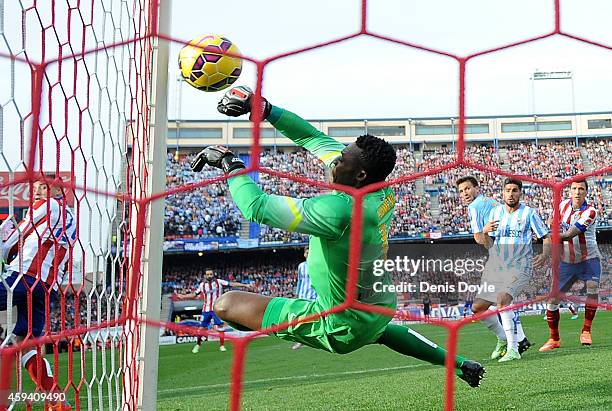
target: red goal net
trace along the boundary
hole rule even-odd
[[[2,212],[5,269],[1,280],[0,345],[0,408],[36,408],[66,399],[75,409],[135,409],[138,403],[139,348],[141,327],[136,320],[142,288],[137,236],[137,219],[146,217],[150,164],[151,89],[153,80],[154,48],[158,3],[147,1],[9,1],[0,3],[1,19],[0,65],[4,79],[0,97],[0,144],[2,152],[0,208]]]
[[[144,294],[143,275],[149,251],[145,242],[149,229],[150,208],[155,200],[225,180],[221,176],[161,192],[152,191],[152,138],[154,74],[156,45],[159,40],[187,44],[158,30],[159,0],[38,2],[31,1],[3,1],[0,58],[5,85],[0,90],[0,210],[3,222],[3,240],[15,238],[14,247],[6,251],[7,269],[1,281],[6,308],[0,311],[0,323],[5,331],[0,342],[0,407],[14,407],[22,401],[11,393],[42,392],[64,393],[75,409],[135,409],[140,404],[143,326],[164,327],[178,332],[186,328],[142,317],[141,304]],[[250,164],[246,172],[255,171],[312,186],[341,190],[354,197],[351,242],[359,245],[362,233],[362,205],[364,196],[385,186],[404,184],[462,167],[486,173],[515,178],[547,188],[552,196],[552,227],[560,227],[559,206],[564,188],[574,181],[612,173],[610,164],[563,179],[550,180],[532,176],[528,170],[504,170],[498,164],[473,161],[466,145],[466,76],[472,62],[484,56],[558,35],[608,51],[612,47],[562,30],[560,0],[554,1],[554,29],[541,35],[462,56],[370,31],[368,24],[368,0],[361,1],[360,30],[345,36],[260,60],[243,56],[257,66],[256,107],[259,103],[266,65],[298,54],[365,36],[447,58],[456,64],[459,82],[456,147],[446,161],[419,171],[409,167],[389,181],[357,189],[330,185],[310,178],[272,170],[261,165],[260,118],[255,114]],[[295,325],[297,320],[239,338],[229,338],[234,346],[231,376],[230,409],[239,410],[247,345],[256,337]],[[354,245],[350,252],[345,302],[316,317],[351,309],[377,312],[393,316],[395,312],[359,302],[356,297],[360,248]],[[473,318],[453,321],[429,321],[448,330],[445,409],[453,410],[455,374],[454,366],[459,330]],[[559,250],[553,246],[553,291],[558,280]],[[14,259],[28,247],[46,251],[44,255]],[[552,230],[552,244],[559,244],[559,230]],[[399,319],[424,320],[419,316],[400,314]],[[26,406],[36,406],[37,397],[26,398]],[[41,181],[48,189],[41,195]]]

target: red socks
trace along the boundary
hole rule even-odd
[[[49,362],[39,354],[38,355],[36,350],[34,350],[22,355],[21,363],[27,371],[31,378],[37,386],[38,389],[39,387],[42,391],[51,392],[54,386],[54,381],[53,376]]]
[[[585,317],[582,332],[590,332],[591,328],[592,322],[595,316],[597,308],[597,305],[586,304],[585,309]]]
[[[547,317],[547,321],[549,326],[550,332],[550,338],[558,342],[560,338],[559,335],[559,323],[560,315],[559,310],[549,310],[547,309],[546,313]]]

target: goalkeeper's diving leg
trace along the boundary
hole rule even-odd
[[[223,321],[230,325],[232,328],[243,331],[252,331],[261,329],[264,315],[269,302],[274,298],[253,293],[240,291],[230,291],[222,295],[215,301],[213,309],[216,315]]]
[[[252,293],[237,291],[231,291],[222,295],[215,303],[214,310],[221,319],[237,329],[245,331],[261,329],[264,321],[264,315],[272,298]],[[414,357],[436,365],[445,365],[447,351],[409,328],[393,324],[387,324],[385,330],[376,342],[384,345],[402,354]],[[464,380],[472,387],[478,387],[485,373],[484,368],[479,363],[457,356],[455,361],[456,373],[458,377]],[[325,348],[313,344],[314,348]]]
[[[389,323],[385,330],[377,342],[384,345],[401,354],[410,356],[437,365],[445,365],[447,351],[410,328]],[[457,355],[455,359],[455,366],[457,376],[465,381],[472,387],[478,387],[486,371],[482,365],[478,363]]]

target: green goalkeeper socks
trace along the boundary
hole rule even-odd
[[[438,346],[410,328],[392,324],[388,324],[383,334],[377,342],[384,345],[401,354],[408,355],[427,362],[438,365],[445,365],[445,361],[447,353],[446,350]],[[459,368],[466,359],[460,356],[456,356],[455,363],[455,367]]]

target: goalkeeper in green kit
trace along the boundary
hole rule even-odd
[[[307,264],[313,287],[319,297],[314,301],[265,296],[247,292],[231,291],[224,294],[214,303],[214,310],[218,317],[242,330],[256,330],[306,317],[327,310],[344,302],[348,270],[349,240],[352,217],[353,198],[344,192],[336,191],[310,198],[302,199],[264,193],[247,174],[228,178],[229,189],[236,204],[247,219],[274,227],[310,235]],[[350,309],[297,324],[275,333],[277,337],[334,353],[343,354],[354,351],[367,344],[382,344],[400,353],[439,365],[444,365],[446,356],[445,350],[409,328],[390,323],[391,317],[377,313]],[[323,133],[295,114],[270,104],[262,97],[261,116],[287,137],[316,156],[330,169],[333,183],[358,188],[385,180],[395,167],[396,155],[392,146],[382,139],[369,135],[359,136],[355,143],[345,146]],[[374,292],[373,283],[391,284],[390,272],[378,277],[373,274],[374,260],[386,259],[387,235],[393,215],[395,200],[393,189],[386,187],[363,197],[363,221],[357,299],[363,303],[396,310],[396,294],[389,292]],[[219,168],[229,175],[245,168],[244,163],[224,146],[210,146],[201,151],[190,164],[194,171],[200,171],[206,165]],[[240,86],[229,90],[218,104],[218,111],[234,118],[251,112],[252,91],[248,87]],[[485,371],[481,364],[456,356],[456,374],[473,387],[478,387]]]

